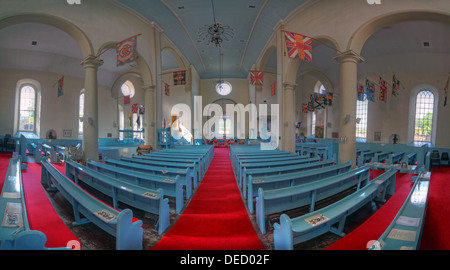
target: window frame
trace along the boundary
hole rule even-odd
[[[369,104],[368,99],[364,99],[363,101],[356,100],[356,111],[355,115],[356,119],[360,118],[360,122],[359,123],[355,123],[355,140],[358,142],[365,142],[367,141],[368,127],[368,110]],[[365,122],[365,137],[360,137],[357,135],[361,133],[358,132],[358,126],[363,124],[361,122],[362,120],[364,124]],[[364,110],[366,111],[362,113],[365,117],[357,117],[360,115],[359,112]]]
[[[410,92],[409,112],[408,127],[408,144],[413,145],[420,146],[426,144],[433,146],[436,141],[436,136],[438,112],[439,96],[439,92],[434,86],[427,84],[420,84],[415,86],[414,86]],[[431,137],[431,142],[414,142],[415,115],[416,111],[416,105],[417,95],[423,90],[427,90],[431,92],[434,96],[433,111],[433,115]]]
[[[20,132],[27,132],[36,133],[37,113],[37,107],[38,91],[37,87],[30,83],[24,83],[20,85],[19,89],[18,110],[18,120],[17,125],[18,123],[17,130]],[[21,126],[21,111],[26,111],[21,109],[22,92],[25,87],[30,87],[33,89],[34,93],[34,109],[32,110],[34,115],[33,125],[33,129],[31,130],[25,130],[20,128]]]
[[[80,93],[78,97],[79,104],[78,105],[78,118],[79,122],[78,131],[78,138],[81,139],[83,138],[84,126],[83,128],[84,116],[85,100],[86,94],[85,96],[84,88]],[[81,103],[81,98],[82,94],[84,96],[83,99],[83,105],[82,116],[81,113],[81,109],[80,111]],[[82,119],[83,117],[83,121]]]

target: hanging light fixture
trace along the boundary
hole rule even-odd
[[[198,30],[198,37],[204,41],[206,40],[208,45],[213,43],[216,47],[220,47],[222,42],[231,40],[234,36],[234,34],[233,29],[229,26],[225,26],[221,23],[216,21],[214,7],[213,0],[211,0],[212,5],[213,17],[214,23],[211,25],[205,25]]]

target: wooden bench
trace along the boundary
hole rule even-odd
[[[116,238],[116,250],[142,250],[143,234],[142,221],[133,218],[132,210],[128,209],[120,211],[99,200],[88,193],[75,183],[65,176],[50,164],[47,160],[43,159],[42,164],[41,181],[43,184],[48,183],[56,188],[72,205],[75,219],[74,226],[81,225],[89,222],[93,223],[103,230]],[[85,218],[81,219],[81,213]]]
[[[256,221],[262,233],[266,233],[265,218],[267,214],[278,213],[305,206],[309,205],[309,211],[314,212],[316,202],[338,194],[352,187],[356,186],[356,191],[367,185],[370,179],[370,168],[366,166],[333,176],[314,181],[291,187],[269,190],[258,189],[258,196],[256,199]]]
[[[72,250],[68,247],[50,248],[44,247],[47,241],[47,237],[43,232],[35,230],[31,230],[28,220],[22,181],[21,166],[21,159],[16,152],[10,160],[4,182],[0,198],[0,221],[2,222],[0,232],[0,250]]]
[[[158,234],[162,234],[166,228],[170,225],[169,214],[169,203],[168,198],[164,198],[164,191],[161,189],[156,190],[142,187],[122,181],[98,172],[92,169],[72,161],[69,159],[66,163],[66,176],[77,184],[80,180],[100,192],[112,198],[114,208],[118,209],[118,201],[122,202],[128,205],[144,211],[158,216],[158,221],[155,227],[157,228]]]
[[[276,250],[292,250],[294,245],[306,241],[330,231],[344,237],[343,231],[346,217],[356,211],[369,202],[379,197],[384,200],[386,194],[393,194],[395,190],[395,185],[396,169],[392,168],[368,183],[366,186],[338,201],[316,211],[297,217],[291,218],[285,214],[280,215],[280,223],[274,224],[274,244]],[[337,223],[337,227],[332,226]]]
[[[375,156],[375,152],[368,151],[364,151],[363,153],[362,151],[358,157],[357,166],[362,166],[366,163],[371,161],[374,157]]]
[[[386,161],[387,163],[392,164],[398,164],[402,159],[405,153],[403,152],[397,152],[395,153],[391,153]]]
[[[407,163],[409,165],[414,165],[417,160],[417,153],[413,152],[411,153],[410,153],[404,156],[404,157],[403,161]]]
[[[271,161],[269,157],[265,162],[247,163],[241,163],[239,167],[240,168],[238,171],[239,183],[245,183],[244,179],[246,178],[245,171],[261,168],[272,168],[289,166],[294,165],[298,165],[318,162],[321,160],[317,159],[309,158],[295,160],[281,161]]]
[[[201,177],[200,177],[198,172],[193,164],[189,163],[189,164],[172,163],[157,161],[148,160],[135,158],[120,157],[120,161],[123,161],[128,163],[139,164],[147,166],[156,166],[160,168],[161,170],[169,168],[179,170],[185,170],[189,169],[191,175],[194,180],[194,189],[196,189],[201,180]]]
[[[172,153],[165,150],[163,151],[159,152],[152,152],[148,154],[143,154],[142,156],[146,158],[147,157],[152,157],[157,158],[154,160],[162,161],[160,160],[167,161],[167,159],[169,159],[173,160],[175,162],[179,161],[184,162],[198,162],[201,175],[204,175],[209,166],[210,162],[206,159],[204,154],[196,154],[188,153],[176,152]]]
[[[429,180],[424,173],[420,173],[416,179],[414,184],[408,196],[405,200],[402,206],[389,226],[376,242],[368,249],[373,250],[416,250],[420,248],[422,234],[425,218],[428,200]]]
[[[111,176],[115,178],[138,186],[149,188],[155,190],[161,189],[164,191],[164,195],[175,199],[175,204],[176,214],[180,213],[184,205],[183,186],[180,179],[179,175],[172,177],[155,175],[151,175],[147,173],[140,172],[118,168],[114,166],[109,165],[98,162],[92,161],[88,159],[86,163],[87,167],[95,170],[98,172]]]
[[[334,166],[329,166],[322,168],[301,171],[299,172],[287,173],[279,175],[264,176],[253,179],[252,175],[249,176],[249,181],[247,189],[247,200],[248,208],[250,213],[254,213],[254,204],[253,200],[258,194],[258,189],[261,188],[265,190],[265,191],[270,190],[282,188],[291,187],[309,182],[311,182],[342,173],[346,172],[351,170],[352,166],[350,160],[346,163],[341,164]]]
[[[137,156],[133,154],[131,158],[135,159],[139,159],[147,161],[158,162],[163,163],[167,163],[179,165],[179,167],[194,167],[194,171],[197,173],[200,180],[203,178],[205,171],[203,171],[203,169],[201,165],[200,159],[190,159],[184,158],[186,159],[180,159],[169,157],[151,157],[143,155],[144,156]]]
[[[281,156],[266,158],[268,157],[255,157],[251,158],[245,157],[241,159],[239,159],[238,165],[234,168],[233,169],[236,178],[242,173],[243,165],[244,164],[249,164],[245,166],[249,166],[251,164],[259,164],[267,162],[268,160],[271,162],[284,162],[282,161],[289,162],[303,160],[308,159],[308,157],[302,156],[292,155],[289,155],[285,156]]]
[[[244,196],[244,199],[247,199],[247,188],[249,181],[249,176],[251,175],[253,179],[257,179],[263,176],[278,175],[287,173],[291,173],[320,168],[328,166],[333,166],[335,161],[318,161],[316,162],[302,164],[285,166],[268,168],[264,168],[248,169],[244,168],[244,171],[242,181],[242,185],[240,182],[240,186],[242,186],[242,192]]]
[[[142,172],[147,173],[154,175],[166,176],[175,177],[178,175],[180,176],[180,180],[185,187],[186,191],[186,198],[190,199],[192,195],[192,188],[197,180],[196,175],[190,173],[190,168],[177,169],[171,168],[163,168],[156,166],[146,165],[110,159],[106,157],[103,161],[105,164],[129,170]]]
[[[380,153],[375,153],[374,160],[376,162],[382,162],[388,159],[388,157],[393,153],[391,152],[378,152]]]

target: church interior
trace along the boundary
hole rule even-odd
[[[450,107],[447,102],[450,73],[450,3],[446,0],[415,1],[327,0],[93,0],[0,0],[0,216],[0,250],[117,250],[225,250],[229,251],[314,250],[450,250],[450,235],[445,217],[450,215],[448,191],[450,140]]]

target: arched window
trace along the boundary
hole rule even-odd
[[[368,101],[365,97],[363,100],[357,100],[356,103],[356,140],[366,142],[367,137],[367,133],[368,105]]]
[[[433,115],[435,99],[434,95],[431,91],[427,90],[421,90],[416,96],[415,109],[414,132],[414,142],[432,142],[433,122]]]
[[[121,91],[124,97],[125,96],[130,96],[131,99],[135,94],[135,92],[134,85],[128,80],[124,82],[121,87]]]
[[[79,126],[78,135],[79,139],[82,139],[83,133],[83,126],[84,108],[84,104],[85,96],[84,91],[82,91],[79,96]]]
[[[19,131],[30,132],[36,132],[36,106],[37,92],[33,85],[27,84],[21,85],[19,96]]]

